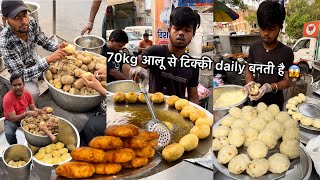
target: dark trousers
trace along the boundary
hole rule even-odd
[[[15,144],[17,144],[16,131],[20,126],[20,122],[13,122],[9,120],[5,120],[4,122],[5,130],[5,135],[7,140],[10,145]]]
[[[80,142],[81,146],[88,146],[89,142],[95,137],[98,136],[102,136],[104,135],[104,131],[106,128],[106,115],[98,115],[96,116],[92,116],[86,123],[83,129],[81,130],[80,135]]]

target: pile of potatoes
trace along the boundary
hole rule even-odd
[[[13,167],[21,167],[25,165],[27,163],[24,161],[15,161],[11,160],[8,162],[8,166],[9,165]]]
[[[38,152],[36,153],[34,157],[40,161],[47,164],[57,164],[65,161],[71,157],[70,153],[69,153],[67,148],[63,147],[65,146],[62,142],[58,142],[55,144],[50,144],[45,147],[40,148]]]
[[[100,69],[106,69],[106,57],[99,57],[95,56],[88,51],[78,52],[76,51],[74,46],[69,44],[65,49],[68,52],[69,56],[67,56],[61,61],[51,63],[49,69],[45,72],[45,76],[48,82],[56,88],[63,91],[71,94],[80,95],[95,95],[100,94],[96,90],[86,87],[81,78],[84,73],[87,78],[96,71]],[[106,88],[106,83],[107,85],[106,79],[98,78],[102,86]]]
[[[22,120],[22,128],[27,131],[35,135],[46,136],[45,132],[44,132],[39,129],[39,125],[41,124],[41,125],[45,123],[52,123],[57,124],[59,123],[59,119],[49,114],[40,114],[39,116],[35,117],[27,117]],[[54,127],[47,125],[48,130],[53,134],[59,133],[58,132],[58,127]]]

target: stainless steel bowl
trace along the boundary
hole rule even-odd
[[[75,38],[74,41],[75,46],[78,51],[83,51],[88,50],[86,51],[93,52],[99,54],[100,54],[103,46],[105,45],[106,41],[101,37],[100,37],[93,35],[83,35],[85,36],[80,36]]]
[[[26,139],[28,143],[29,143],[34,146],[38,147],[42,147],[47,145],[51,143],[52,142],[49,136],[45,135],[47,136],[42,136],[33,134],[24,129],[22,125],[23,121],[22,122],[21,120],[20,125],[23,128],[21,128],[23,131]],[[55,136],[58,134],[54,134]]]
[[[81,95],[75,95],[59,90],[52,85],[48,82],[45,76],[45,73],[43,73],[43,77],[47,84],[48,84],[49,90],[51,94],[53,99],[58,106],[65,110],[73,112],[88,112],[98,106],[105,98],[105,97],[99,94],[97,95],[89,95],[85,96]],[[97,56],[101,56],[101,55],[94,53],[90,52],[94,55]]]
[[[118,80],[120,81],[115,81],[108,83],[107,83],[106,87],[108,95],[109,94],[113,94],[120,91],[125,93],[134,92],[140,92],[140,90],[138,86],[134,81],[130,80]]]
[[[220,97],[223,93],[232,91],[239,90],[243,89],[243,86],[235,85],[224,85],[213,89],[213,104],[215,103],[218,98],[220,98]],[[243,103],[247,101],[247,99],[248,95],[240,102],[235,104],[228,107],[222,108],[213,108],[213,114],[215,119],[218,120],[225,115],[226,115],[231,107],[239,107],[239,108],[243,107]]]

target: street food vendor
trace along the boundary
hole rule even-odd
[[[146,80],[150,76],[149,82],[149,93],[161,92],[167,95],[175,95],[181,98],[186,98],[185,93],[187,88],[188,100],[198,104],[199,103],[199,99],[197,87],[199,83],[198,79],[199,77],[199,69],[191,67],[181,67],[179,64],[174,67],[169,66],[167,58],[163,62],[163,63],[167,70],[162,70],[158,65],[148,65],[141,64],[142,60],[142,56],[139,56],[139,66],[133,67],[127,64],[123,64],[123,71],[137,82],[141,79]],[[176,58],[181,58],[183,55],[187,55],[185,51],[186,46],[190,43],[196,32],[196,30],[200,24],[200,16],[189,7],[177,7],[172,12],[170,16],[170,23],[169,32],[170,40],[168,45],[157,45],[146,48],[142,55],[149,56],[168,57],[172,57],[172,53]],[[150,75],[147,70],[144,68],[150,68]],[[175,59],[174,61],[179,62],[179,59]]]
[[[250,47],[248,59],[249,66],[247,63],[245,70],[245,76],[246,84],[244,88],[245,92],[250,92],[251,87],[257,83],[261,84],[258,95],[248,95],[254,106],[260,102],[263,102],[268,105],[272,104],[276,104],[281,108],[283,107],[284,99],[283,94],[283,90],[289,88],[292,80],[289,78],[288,69],[293,63],[294,57],[292,49],[277,40],[278,36],[282,29],[286,14],[284,7],[276,2],[267,0],[261,3],[257,11],[257,18],[260,29],[260,35],[263,40],[253,43]],[[267,70],[275,69],[269,73],[263,69],[268,68]],[[259,66],[264,71],[259,73]],[[251,70],[254,69],[255,73]],[[261,66],[262,63],[265,66]]]
[[[21,120],[27,116],[37,117],[39,114],[46,113],[46,108],[40,109],[36,108],[34,104],[33,99],[31,95],[28,91],[24,89],[25,85],[23,76],[18,73],[13,73],[10,78],[11,90],[4,96],[3,101],[3,105],[5,121],[4,120],[5,131],[5,135],[7,140],[10,145],[17,144],[16,131],[20,126]],[[27,107],[29,109],[27,112]]]
[[[27,7],[22,0],[3,0],[1,4],[1,10],[3,23],[6,27],[2,31],[0,37],[0,51],[4,61],[5,65],[9,72],[11,74],[15,72],[22,74],[25,82],[25,88],[30,92],[33,97],[35,105],[39,96],[38,78],[45,70],[49,68],[49,64],[63,59],[67,54],[62,49],[68,44],[64,42],[59,45],[45,36],[36,20],[28,15]],[[37,44],[41,46],[45,49],[54,53],[40,60],[34,51]]]

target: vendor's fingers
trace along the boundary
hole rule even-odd
[[[86,78],[82,76],[81,79],[86,86],[88,86],[89,82]]]

